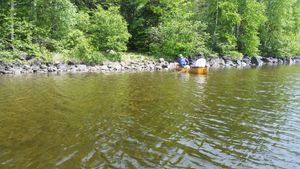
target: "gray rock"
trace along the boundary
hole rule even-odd
[[[23,67],[24,70],[28,70],[32,68],[30,66],[25,64]]]
[[[61,64],[60,61],[56,61],[52,64],[57,67],[57,66]]]
[[[110,54],[111,55],[118,55],[116,54],[118,53],[113,50],[107,50],[106,52]]]
[[[14,67],[13,66],[12,64],[5,64],[4,67],[5,70],[8,70]]]
[[[10,70],[0,70],[0,74],[14,74],[14,71]]]
[[[279,60],[278,58],[278,64],[284,64],[284,60],[280,58]]]
[[[246,67],[247,65],[248,64],[243,61],[241,63],[242,68],[243,67]]]
[[[242,60],[242,62],[246,63],[248,65],[252,64],[251,63],[251,59],[248,57],[244,57]]]
[[[41,64],[40,67],[40,69],[48,69],[48,68],[45,64]]]
[[[120,64],[123,68],[124,67],[126,66],[126,62],[120,62]]]
[[[75,65],[77,63],[73,60],[68,60],[67,63],[69,65]]]
[[[227,66],[225,67],[232,67],[237,65],[231,60],[227,59],[226,61],[225,59],[225,63]]]
[[[109,70],[108,66],[107,65],[103,65],[103,66],[98,67],[101,69],[99,70],[106,70],[104,71]]]
[[[168,62],[163,62],[162,64],[161,62],[161,67],[164,68],[168,68],[169,66]]]
[[[38,65],[39,67],[42,63],[40,60],[36,59],[32,59],[31,62],[33,65]]]
[[[31,57],[33,56],[27,55],[29,54],[25,52],[21,52],[19,55],[19,59],[23,61],[27,61],[33,58]]]
[[[108,68],[112,68],[112,70],[117,70],[118,71],[122,69],[122,67],[120,63],[118,62],[111,62],[108,64]]]
[[[14,72],[15,75],[20,75],[21,74],[21,70],[19,69],[15,69]]]
[[[5,74],[5,70],[1,69],[0,70],[0,74]]]
[[[159,58],[159,63],[161,63],[165,62],[164,58]]]
[[[143,69],[143,67],[137,66],[136,69],[138,71],[142,71]]]
[[[24,52],[21,52],[19,55],[19,59],[23,61],[27,60],[26,59],[26,57],[28,54]]]
[[[251,60],[251,64],[257,66],[261,66],[265,63],[261,60],[261,57],[252,57]]]
[[[33,73],[37,73],[39,69],[39,66],[34,65],[33,67],[32,65],[32,69]]]
[[[220,58],[214,58],[209,61],[210,62],[210,66],[212,67],[216,67],[225,66],[225,62],[224,59]]]
[[[48,73],[48,70],[46,69],[40,69],[35,73],[42,74]]]
[[[68,69],[68,65],[66,64],[59,64],[61,65],[57,66],[57,69],[59,69],[63,72],[66,72]]]
[[[168,68],[171,70],[175,70],[178,64],[173,62],[169,64]]]
[[[162,70],[163,69],[161,65],[156,65],[155,68],[155,70]]]
[[[71,65],[67,71],[71,73],[76,73],[78,70],[75,65]]]
[[[238,65],[241,65],[242,63],[242,61],[241,60],[237,60],[234,62]]]
[[[272,58],[273,63],[276,64],[278,63],[278,58]]]
[[[131,68],[131,66],[124,66],[125,71],[126,70],[130,70]]]
[[[48,67],[47,70],[49,72],[56,72],[57,71],[57,67],[56,66],[52,66],[52,65]]]
[[[293,64],[294,64],[294,60],[290,58],[288,58],[287,60],[286,58],[286,63],[290,65]]]
[[[273,62],[272,58],[268,57],[263,57],[261,60],[266,63],[273,63]]]
[[[97,72],[98,70],[96,66],[93,66],[88,69],[90,73],[91,72]]]
[[[87,70],[87,66],[85,65],[79,64],[81,65],[77,65],[78,72],[79,71],[86,72]]]
[[[295,64],[299,64],[300,62],[300,58],[294,58],[294,62]]]

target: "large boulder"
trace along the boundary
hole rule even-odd
[[[290,64],[288,65],[294,64],[294,60],[291,58],[287,58],[286,60],[286,64]]]
[[[284,64],[284,60],[281,58],[278,59],[278,64]]]
[[[38,59],[35,58],[30,61],[31,65],[35,65],[40,66],[42,63],[42,61]]]
[[[251,60],[251,64],[257,66],[262,66],[264,63],[261,58],[262,57],[252,57]]]
[[[250,65],[251,63],[251,59],[249,57],[245,56],[242,60],[242,62],[247,63],[246,64],[246,65]],[[242,63],[242,64],[243,64],[244,63]]]
[[[296,56],[295,58],[294,56],[294,63],[299,64],[300,62],[300,56]]]
[[[164,58],[159,58],[159,63],[164,63],[165,62]]]
[[[268,57],[263,57],[261,60],[266,63],[273,63],[273,62],[272,58]]]
[[[162,70],[163,68],[160,64],[156,64],[155,66],[155,70]]]
[[[39,66],[35,65],[33,65],[32,68],[33,73],[37,73],[39,69]]]
[[[225,62],[224,59],[220,58],[213,58],[209,60],[210,66],[211,67],[216,67],[225,66]]]
[[[23,67],[24,70],[28,70],[32,68],[30,66],[25,64]]]
[[[19,59],[23,61],[27,61],[31,59],[32,59],[32,55],[31,57],[28,53],[24,52],[20,52],[19,57]]]
[[[39,66],[41,67],[39,68],[44,69],[48,69],[48,66],[44,64],[43,64]]]
[[[74,60],[68,60],[67,63],[69,65],[75,65],[76,63],[76,61]]]
[[[51,65],[47,68],[48,72],[56,72],[57,71],[57,67],[52,65]]]
[[[235,63],[239,66],[241,66],[242,62],[242,60],[235,60]]]
[[[67,64],[59,64],[55,66],[57,67],[57,69],[61,72],[66,72],[68,68]]]
[[[230,59],[226,59],[225,62],[225,66],[228,67],[232,67],[237,65]]]

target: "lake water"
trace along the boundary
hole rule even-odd
[[[242,69],[213,70],[206,76],[183,74],[179,74],[175,72],[160,72],[105,74],[52,75],[4,76],[0,77],[0,168],[38,168],[42,169],[53,168],[68,168],[72,169],[81,168],[300,168],[300,65],[288,66]]]

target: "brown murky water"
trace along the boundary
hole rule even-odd
[[[47,76],[35,75],[19,77],[0,77],[0,168],[68,168],[72,169],[79,168],[300,168],[300,65],[238,70],[236,69],[211,71],[208,76],[198,76],[171,72],[139,73],[110,74],[52,75]]]

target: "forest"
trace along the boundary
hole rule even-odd
[[[129,52],[140,53],[151,56],[169,59],[174,59],[180,54],[187,56],[202,55],[206,57],[221,57],[240,58],[244,56],[253,57],[257,56],[286,58],[295,56],[300,54],[300,0],[0,0],[0,60],[9,61],[20,60],[20,56],[24,55],[28,58],[36,58],[46,61],[50,61],[57,57],[66,59],[73,58],[88,63],[117,59],[120,53]]]

